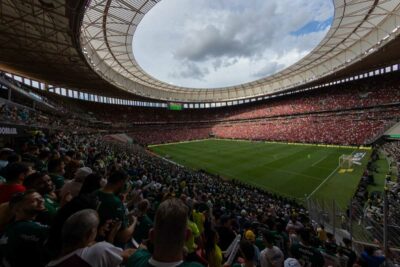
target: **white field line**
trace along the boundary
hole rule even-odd
[[[326,180],[323,180],[321,184],[307,197],[307,199],[311,198],[312,195],[321,188],[323,184],[327,182],[332,175],[336,173],[336,171],[340,168],[338,167],[340,166],[336,167],[334,171],[327,176],[328,177],[324,179]]]
[[[322,161],[327,158],[327,155],[323,157],[322,158],[311,165],[312,166],[314,167],[316,165]]]
[[[332,173],[329,174],[322,182],[311,194],[307,196],[307,200],[311,198],[312,195],[322,187],[322,185],[326,183],[332,175],[336,173],[336,171],[341,167],[339,166],[335,168]],[[357,151],[358,150],[355,150],[350,154],[355,154],[353,153]]]

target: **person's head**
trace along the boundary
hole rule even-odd
[[[9,203],[10,209],[16,217],[16,220],[33,219],[41,212],[45,210],[44,201],[43,197],[39,193],[34,190],[27,190],[27,191],[15,194],[11,199]]]
[[[150,233],[150,239],[154,245],[154,256],[160,257],[164,260],[168,260],[167,257],[175,257],[178,255],[182,256],[184,244],[187,236],[187,222],[188,218],[187,213],[187,207],[181,200],[174,198],[170,198],[161,203],[156,212],[154,226]]]
[[[91,209],[85,209],[75,213],[68,218],[64,224],[62,230],[62,243],[64,248],[74,248],[76,249],[85,247],[92,243],[95,239],[97,235],[97,229],[99,225],[99,220],[98,215],[96,211]]]
[[[121,193],[123,191],[127,178],[128,180],[128,175],[123,171],[121,170],[117,170],[113,172],[112,172],[108,179],[106,187],[112,188],[112,189],[115,194]]]
[[[60,174],[58,175],[63,175],[65,172],[64,167],[65,169],[64,162],[60,159],[50,159],[48,163],[48,169],[49,173]]]
[[[301,267],[301,266],[298,260],[294,258],[287,258],[284,262],[284,267]]]
[[[240,243],[240,245],[239,250],[242,256],[244,257],[245,261],[253,261],[255,254],[255,249],[252,243],[246,240],[242,240]]]
[[[81,166],[80,162],[76,160],[69,160],[67,164],[65,164],[65,178],[70,179],[74,179],[75,174],[76,172]]]
[[[42,195],[48,194],[52,192],[54,189],[54,185],[50,177],[47,173],[48,172],[35,172],[26,177],[24,181],[24,185],[25,185],[27,189],[33,189],[35,190]]]
[[[264,244],[268,247],[272,247],[274,242],[274,236],[270,231],[266,230],[262,232],[263,240]]]
[[[31,167],[28,164],[24,163],[15,162],[10,164],[6,166],[5,171],[5,177],[7,182],[11,183],[15,182],[22,183],[27,175],[29,175],[32,171]]]
[[[103,180],[102,176],[96,173],[92,173],[88,175],[83,182],[79,195],[88,194],[89,194],[103,187],[104,187],[105,183],[103,183]]]
[[[251,228],[247,230],[246,230],[244,234],[245,239],[251,242],[255,242],[256,238],[256,236],[253,230],[251,230]]]
[[[146,199],[144,199],[139,202],[137,207],[140,214],[142,215],[146,214],[148,210],[150,207],[150,202]]]

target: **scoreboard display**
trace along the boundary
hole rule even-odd
[[[168,109],[171,110],[173,110],[178,111],[183,110],[183,105],[179,103],[169,103],[168,105]]]

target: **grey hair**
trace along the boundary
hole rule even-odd
[[[62,241],[64,246],[72,246],[80,244],[83,240],[93,229],[97,229],[99,223],[99,219],[98,214],[95,210],[91,209],[85,209],[75,213],[68,218],[64,224],[62,231]]]

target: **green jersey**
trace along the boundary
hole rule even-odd
[[[291,246],[291,252],[293,257],[297,259],[298,259],[302,266],[309,267],[319,267],[324,266],[324,259],[322,255],[316,248],[309,246],[305,246],[300,243],[299,244],[295,244]]]
[[[34,221],[18,221],[11,224],[6,228],[4,233],[0,240],[1,246],[7,261],[9,262],[11,266],[44,266],[46,252],[44,248],[44,244],[48,237],[49,231],[49,227]]]
[[[48,196],[50,195],[45,195],[44,198],[44,204],[46,208],[47,211],[51,217],[54,217],[57,213],[58,210],[60,206],[59,206],[58,202],[55,201]]]
[[[140,244],[142,241],[143,240],[148,238],[148,234],[150,229],[152,228],[153,224],[152,220],[146,215],[139,217],[137,222],[133,236],[136,241]]]
[[[56,190],[62,189],[61,188],[64,184],[64,177],[60,175],[54,174],[49,174],[49,177],[50,175],[52,181],[55,186]]]
[[[102,224],[108,220],[117,220],[121,221],[122,225],[121,224],[121,229],[127,228],[129,223],[126,215],[126,211],[125,207],[119,197],[112,193],[106,193],[102,191],[97,191],[96,193],[98,197],[100,204],[99,203],[98,213]]]
[[[151,255],[147,250],[143,249],[139,249],[128,259],[128,263],[125,265],[128,267],[155,267],[149,263],[149,261],[151,257]],[[200,267],[204,266],[199,263],[195,262],[182,262],[182,263],[176,266],[177,267]]]

